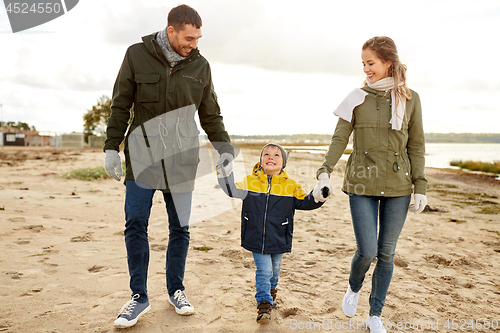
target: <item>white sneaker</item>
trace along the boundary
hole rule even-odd
[[[377,316],[369,316],[369,314],[366,320],[366,325],[370,330],[371,333],[385,333],[387,332],[385,328],[384,327],[382,320]]]
[[[353,317],[356,313],[359,297],[359,291],[356,293],[351,290],[350,285],[349,285],[346,293],[344,297],[342,305],[342,309],[345,315],[349,317]]]

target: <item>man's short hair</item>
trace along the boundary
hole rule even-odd
[[[185,24],[190,24],[194,26],[198,29],[200,29],[202,25],[202,20],[200,16],[196,10],[191,7],[187,5],[179,5],[179,6],[172,8],[168,15],[167,22],[167,26],[172,26],[177,32],[183,29]]]

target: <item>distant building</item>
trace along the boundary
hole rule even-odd
[[[3,142],[4,146],[24,146],[25,144],[25,137],[26,137],[24,133],[23,133],[4,132],[3,135]]]
[[[46,146],[50,145],[50,140],[51,136],[47,135],[39,135],[38,133],[34,134],[35,133],[29,133],[31,134],[26,134],[25,143],[26,146]]]
[[[4,129],[3,135],[0,134],[0,145],[2,142],[2,138],[4,146],[45,146],[50,145],[50,135],[39,135],[38,131],[30,130],[20,130],[16,128],[5,126]]]

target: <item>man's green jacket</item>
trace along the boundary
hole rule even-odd
[[[168,191],[175,185],[180,192],[193,191],[195,177],[199,160],[199,131],[193,118],[197,109],[201,126],[216,150],[221,154],[226,152],[235,155],[228,134],[225,129],[213,85],[209,63],[200,53],[198,49],[192,50],[187,58],[173,67],[171,67],[155,39],[156,33],[141,38],[143,42],[129,46],[114,86],[111,110],[111,115],[108,120],[107,133],[104,150],[110,149],[119,151],[120,144],[125,138],[126,175],[125,180],[141,180],[139,173],[158,174],[158,184],[147,184],[151,187]]]

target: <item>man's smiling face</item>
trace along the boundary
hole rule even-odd
[[[170,45],[175,52],[184,57],[188,56],[191,51],[192,50],[197,48],[198,41],[202,36],[201,32],[201,28],[197,28],[190,24],[185,24],[181,30],[177,31],[172,25],[167,28],[167,33]]]

